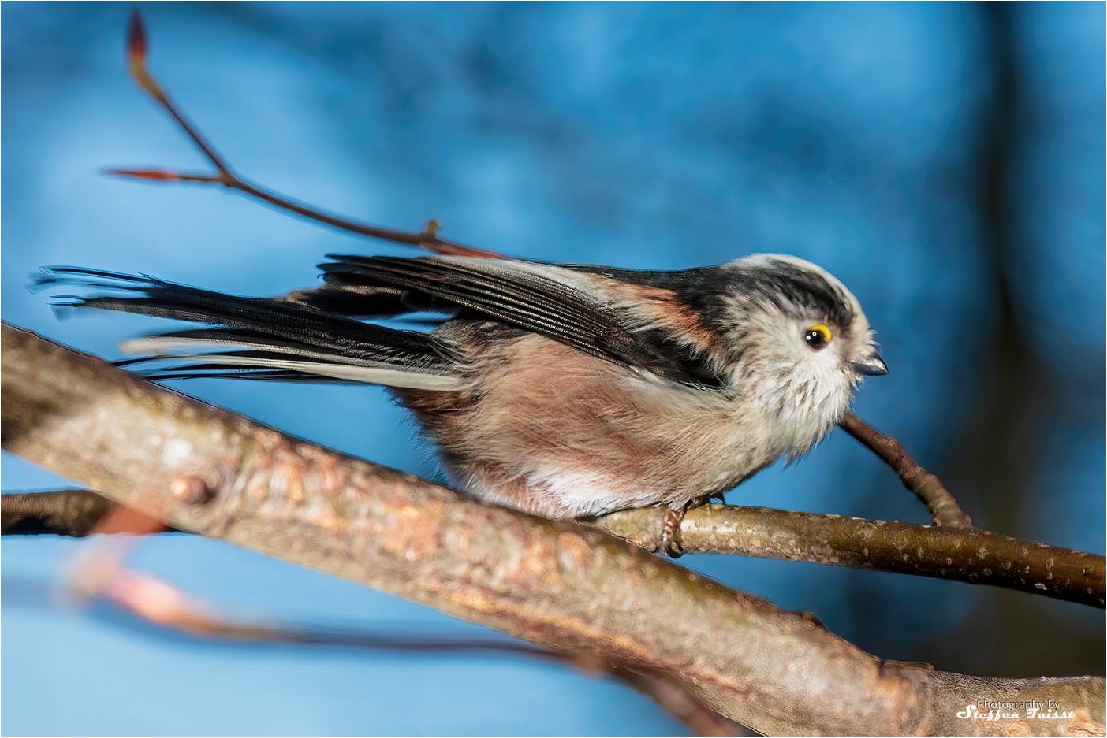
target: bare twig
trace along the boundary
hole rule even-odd
[[[809,562],[937,578],[952,581],[991,585],[1104,608],[1107,564],[1103,556],[1008,537],[973,528],[954,529],[753,507],[709,505],[690,510],[681,526],[681,541],[687,553],[714,553]],[[637,509],[612,514],[596,520],[596,526],[655,552],[662,543],[661,518],[651,509]]]
[[[403,596],[546,647],[577,652],[596,651],[615,661],[665,674],[685,685],[710,708],[761,733],[990,734],[1104,731],[1105,681],[1095,677],[1021,680],[969,677],[876,658],[835,637],[811,619],[726,587],[586,526],[542,519],[472,500],[437,485],[309,444],[144,381],[95,358],[82,355],[6,325],[3,330],[0,410],[4,448],[179,528],[225,540]],[[980,700],[1059,700],[1067,716],[1040,722],[1024,715],[996,722],[958,715]]]
[[[80,489],[65,489],[53,491],[26,493],[8,493],[0,497],[0,531],[4,535],[29,535],[48,534],[79,537],[88,536],[112,505],[110,500],[92,491]]]
[[[956,501],[936,476],[928,472],[910,456],[897,440],[881,433],[852,413],[848,413],[839,423],[840,427],[879,457],[895,471],[907,489],[913,492],[929,511],[936,525],[952,528],[972,528],[972,519],[961,509]]]
[[[664,674],[619,663],[594,652],[565,652],[503,639],[479,638],[443,638],[428,634],[374,633],[362,630],[294,626],[236,619],[216,611],[157,578],[130,570],[121,570],[113,574],[100,596],[146,623],[188,636],[237,643],[266,643],[349,648],[409,654],[497,654],[551,661],[586,672],[610,677],[642,692],[683,722],[695,735],[712,736],[746,735],[742,727],[717,714],[691,693],[685,684]]]
[[[689,510],[682,523],[681,533],[686,553],[709,553],[810,562],[996,586],[1104,608],[1107,565],[1103,556],[1003,536],[977,529],[954,529],[762,508],[725,505],[707,505]],[[76,515],[66,528],[68,510],[81,508],[78,502],[97,495],[86,490],[64,490],[59,492],[10,494],[3,496],[4,531],[9,527],[9,516],[34,532],[81,536],[90,533],[95,519],[85,514]],[[662,541],[661,518],[652,507],[609,514],[596,520],[593,525],[656,553]],[[24,510],[35,510],[31,518],[45,521],[36,525]],[[39,502],[33,498],[47,496],[49,501]]]
[[[328,213],[257,185],[235,174],[226,161],[187,118],[150,73],[147,65],[148,43],[144,24],[138,10],[132,12],[128,33],[127,50],[128,68],[137,85],[163,108],[216,170],[214,174],[185,173],[164,169],[113,168],[105,172],[111,175],[153,182],[182,182],[224,186],[293,214],[352,233],[396,243],[421,247],[437,253],[488,258],[501,258],[500,254],[440,238],[437,234],[439,227],[435,220],[429,221],[422,232],[415,233],[380,227]]]

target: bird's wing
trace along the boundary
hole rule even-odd
[[[528,261],[449,256],[412,258],[371,257],[328,255],[332,261],[321,264],[326,285],[333,290],[364,290],[375,295],[385,288],[408,294],[413,299],[455,306],[552,339],[583,352],[681,384],[718,386],[723,383],[713,345],[713,335],[699,324],[696,313],[678,299],[676,293],[663,288],[618,280],[602,274]]]
[[[397,286],[368,284],[324,284],[318,287],[291,292],[278,299],[315,308],[333,314],[356,318],[374,319],[395,317],[425,312],[446,314],[432,322],[439,323],[458,311],[458,306],[419,292]]]

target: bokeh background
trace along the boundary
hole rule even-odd
[[[891,376],[868,382],[857,399],[858,414],[900,439],[955,492],[980,526],[1015,536],[1104,553],[1105,18],[1103,4],[217,4],[146,5],[154,72],[241,173],[310,202],[389,226],[414,229],[436,217],[450,238],[527,257],[665,270],[721,262],[752,252],[790,252],[826,266],[857,293],[878,333]],[[81,542],[40,538],[2,541],[2,724],[5,734],[673,734],[684,727],[629,689],[550,665],[490,656],[400,656],[317,648],[222,646],[166,637],[105,613],[67,608],[50,597]],[[4,4],[2,10],[2,317],[80,349],[117,359],[116,340],[154,327],[153,321],[110,313],[57,321],[45,296],[26,291],[28,273],[46,263],[151,273],[171,280],[246,294],[273,294],[314,284],[317,263],[326,252],[407,252],[310,225],[217,190],[117,182],[97,173],[110,165],[163,165],[202,170],[203,162],[163,114],[132,86],[122,53],[127,4]],[[681,562],[786,607],[815,612],[834,632],[885,658],[930,661],[940,669],[1005,676],[1103,674],[1104,616],[1099,610],[981,587],[801,564],[691,556]],[[234,613],[391,632],[472,635],[481,630],[413,604],[211,541],[168,535],[142,545],[136,564]],[[407,471],[442,478],[402,412],[379,389],[202,381],[175,386],[300,436]],[[729,501],[923,523],[926,513],[878,461],[839,431],[798,465],[768,470],[729,496]],[[3,491],[51,488],[65,482],[5,454]]]

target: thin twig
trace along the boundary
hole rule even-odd
[[[338,647],[407,654],[497,654],[551,661],[588,673],[608,676],[644,693],[682,722],[697,736],[733,736],[746,734],[741,726],[717,714],[693,695],[685,685],[665,674],[606,658],[595,652],[576,652],[560,651],[503,639],[481,638],[445,638],[429,634],[374,633],[364,630],[287,625],[239,619],[220,613],[160,579],[128,569],[121,569],[113,574],[99,596],[145,623],[172,633],[230,643],[279,644],[319,647]]]
[[[1107,561],[1103,556],[1034,542],[1020,540],[973,528],[955,529],[754,507],[707,505],[689,511],[681,525],[681,541],[686,553],[713,553],[806,562],[927,577],[974,584],[986,584],[1104,609],[1107,584]],[[596,526],[655,552],[663,542],[660,516],[648,508],[614,513],[597,520]]]
[[[5,536],[50,534],[64,536],[83,537],[89,535],[113,504],[106,498],[90,490],[76,489],[64,489],[32,493],[10,493],[0,496],[0,532]]]
[[[436,221],[430,219],[422,232],[415,233],[381,227],[335,215],[259,186],[237,175],[214,147],[188,119],[151,74],[147,66],[148,40],[143,20],[137,10],[132,12],[128,31],[127,50],[128,69],[136,84],[165,110],[214,168],[215,174],[184,173],[165,169],[112,168],[104,172],[110,175],[153,182],[173,182],[221,185],[296,215],[355,234],[427,249],[440,254],[495,258],[503,258],[498,253],[468,246],[440,238],[437,234],[439,227]]]
[[[1035,542],[1023,541],[977,529],[954,529],[744,506],[708,505],[689,510],[682,523],[680,532],[686,553],[721,554],[806,562],[996,586],[1104,609],[1107,584],[1107,561],[1101,556]],[[89,534],[96,521],[88,515],[73,515],[70,527],[65,526],[67,512],[80,506],[65,499],[70,494],[80,501],[97,495],[87,490],[65,490],[56,492],[7,494],[2,498],[4,529],[20,516],[33,532],[80,536]],[[662,541],[661,518],[653,508],[622,511],[596,519],[593,525],[651,551],[658,551]],[[53,522],[48,526],[26,521],[26,510],[34,510],[36,516]]]
[[[881,433],[851,412],[839,421],[839,426],[850,435],[869,449],[893,469],[907,488],[913,492],[929,511],[936,525],[952,528],[971,528],[973,524],[971,519],[960,507],[952,495],[936,476],[926,471],[916,460],[911,457],[897,440]]]

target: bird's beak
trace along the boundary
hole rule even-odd
[[[871,357],[853,363],[853,369],[859,374],[866,376],[880,376],[888,374],[888,367],[881,357],[874,353]]]

